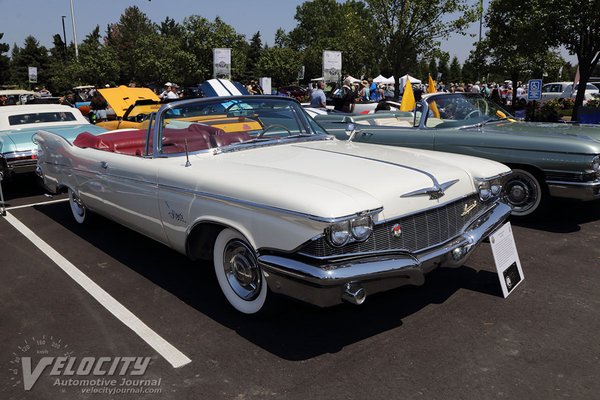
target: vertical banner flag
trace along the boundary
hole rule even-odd
[[[220,78],[231,79],[231,48],[213,48],[213,78]]]
[[[400,107],[400,111],[412,111],[415,109],[416,103],[412,86],[410,79],[406,79],[406,83],[402,97]]]
[[[323,53],[323,77],[325,82],[338,82],[341,80],[342,62],[342,53],[339,51],[327,51],[326,49]]]
[[[435,84],[435,82],[429,74],[428,80],[428,84],[427,93],[435,93],[437,92]],[[440,114],[436,104],[433,100],[429,105],[431,112],[432,112],[434,117],[439,118],[440,118]]]
[[[37,67],[28,67],[28,71],[29,83],[37,83]]]

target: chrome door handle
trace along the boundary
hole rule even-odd
[[[108,168],[108,163],[105,161],[101,161],[100,164],[101,168],[106,169]]]

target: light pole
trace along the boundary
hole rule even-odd
[[[67,58],[67,50],[66,35],[65,24],[65,20],[66,16],[61,16],[62,22],[63,35],[64,51],[64,59],[66,62]]]
[[[76,59],[78,62],[78,48],[76,30],[75,20],[74,11],[73,0],[70,0],[71,14],[73,30],[73,35],[74,39],[75,51]]]

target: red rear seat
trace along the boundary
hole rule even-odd
[[[187,138],[188,152],[193,152],[249,140],[252,138],[245,132],[234,132],[226,133],[221,129],[199,124],[191,124],[187,129],[181,129],[163,128],[162,152],[168,154],[185,152],[185,142]],[[141,156],[145,151],[147,132],[143,130],[132,130],[106,133],[96,136],[86,132],[79,134],[73,144],[78,147],[91,148],[124,154]],[[152,137],[149,144],[152,149]]]

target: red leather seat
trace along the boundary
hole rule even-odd
[[[239,132],[229,132],[227,133],[221,130],[212,136],[213,144],[216,147],[220,147],[229,145],[234,143],[238,143],[246,141],[251,140],[251,136],[245,131]]]
[[[185,143],[187,139],[188,152],[192,152],[212,148],[211,141],[211,136],[221,130],[219,129],[208,126],[196,124],[192,124],[187,129],[180,129],[164,128],[162,134],[162,153],[174,153],[185,152]]]

